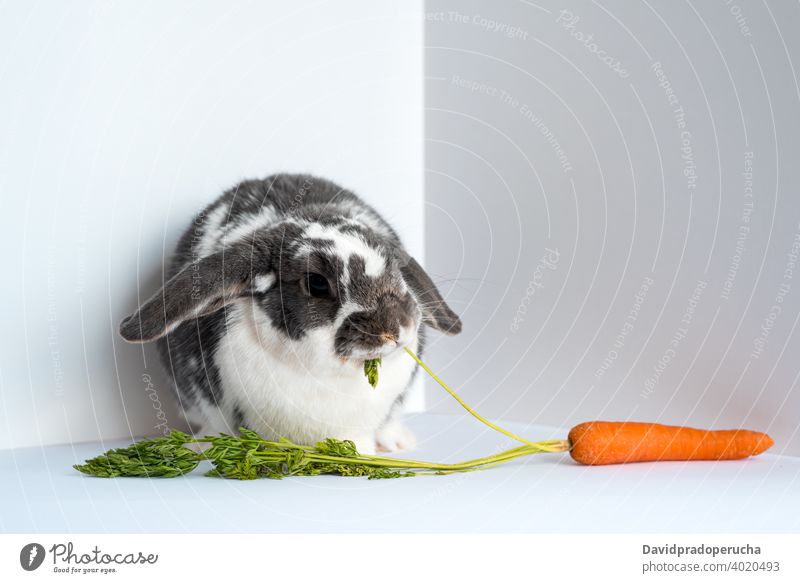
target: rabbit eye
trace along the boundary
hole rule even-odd
[[[316,298],[326,298],[331,296],[331,292],[329,284],[325,277],[316,273],[308,273],[306,282],[309,295]]]

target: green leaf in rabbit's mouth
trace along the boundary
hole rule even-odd
[[[379,376],[378,369],[381,364],[382,358],[376,358],[374,359],[366,360],[364,363],[364,373],[369,383],[373,389],[377,386]]]

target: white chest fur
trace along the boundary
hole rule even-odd
[[[297,342],[289,340],[277,331],[271,329],[263,314],[246,300],[233,307],[237,324],[230,327],[218,346],[214,356],[224,390],[224,402],[220,404],[224,414],[229,418],[236,407],[243,413],[247,426],[269,438],[283,436],[302,444],[312,444],[327,437],[354,440],[359,448],[369,452],[374,446],[376,431],[384,424],[397,398],[408,386],[415,367],[412,360],[401,348],[383,358],[377,387],[373,389],[364,377],[362,363],[342,363],[333,355],[331,330],[316,329]],[[416,340],[410,347],[416,350]]]

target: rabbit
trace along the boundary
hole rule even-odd
[[[460,333],[462,324],[418,262],[405,251],[395,230],[371,207],[352,192],[314,175],[276,174],[261,180],[244,180],[204,209],[181,237],[164,286],[119,325],[122,338],[135,343],[157,341],[158,350],[190,427],[196,435],[235,433],[244,426],[272,440],[282,437],[308,446],[326,438],[350,439],[362,454],[414,448],[415,438],[402,422],[402,402],[418,367],[402,347],[422,353],[425,325],[449,335]],[[363,372],[364,361],[381,357],[378,386],[373,390]]]

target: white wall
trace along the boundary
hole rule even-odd
[[[0,448],[151,433],[159,418],[150,397],[157,394],[166,418],[177,425],[177,416],[153,350],[124,344],[115,333],[119,320],[159,286],[162,266],[192,214],[236,181],[280,171],[309,171],[332,179],[362,194],[395,224],[413,253],[423,254],[422,189],[423,72],[421,2],[313,2],[309,1],[251,2],[27,2],[16,0],[0,6],[0,260],[4,274],[0,282],[0,389]]]
[[[434,343],[428,360],[484,414],[561,426],[595,418],[647,420],[713,427],[748,427],[773,433],[777,452],[800,454],[800,333],[800,269],[791,251],[800,241],[800,91],[797,84],[800,71],[800,7],[797,3],[742,0],[709,2],[590,0],[495,2],[431,0],[427,3],[427,150],[428,254],[430,270],[447,283],[453,306],[464,314],[464,334]],[[446,394],[428,392],[434,410],[456,410]]]

